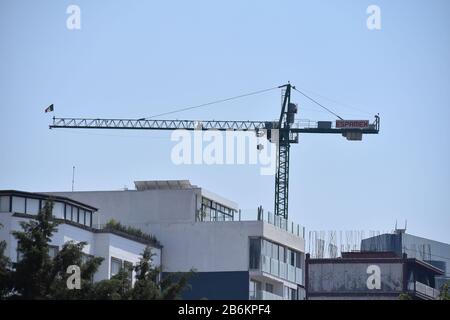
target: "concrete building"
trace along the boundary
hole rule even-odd
[[[341,258],[314,259],[306,258],[307,288],[307,299],[315,300],[397,300],[402,293],[408,294],[412,299],[433,300],[438,299],[439,291],[434,288],[436,276],[441,276],[443,271],[424,261],[408,257],[405,253],[401,258],[392,252],[350,252],[342,254]]]
[[[93,256],[105,258],[93,278],[94,282],[107,279],[116,274],[122,268],[137,264],[146,246],[150,246],[155,254],[153,261],[155,265],[159,266],[161,261],[161,245],[156,241],[141,238],[115,230],[97,228],[93,223],[96,219],[97,209],[93,206],[66,197],[49,195],[11,190],[1,190],[0,195],[0,240],[5,240],[7,245],[5,254],[10,258],[12,262],[17,262],[20,258],[17,248],[17,240],[10,232],[22,230],[20,223],[35,218],[40,209],[44,207],[46,201],[53,200],[53,217],[60,223],[51,240],[50,255],[55,256],[65,243],[69,241],[80,242],[84,241],[88,244],[82,249],[86,257]],[[130,271],[130,281],[134,281],[134,271]]]
[[[361,245],[361,251],[388,251],[395,252],[398,257],[401,257],[404,253],[409,257],[424,261],[444,271],[444,274],[436,278],[435,287],[436,289],[440,289],[443,284],[450,280],[450,245],[445,243],[440,242],[407,234],[404,229],[397,229],[392,233],[388,233],[372,237],[362,240]]]
[[[164,272],[187,272],[193,268],[197,271],[191,279],[191,290],[185,292],[184,299],[301,299],[305,298],[304,279],[304,229],[260,211],[257,218],[255,210],[255,221],[241,221],[237,204],[202,188],[192,185],[186,180],[178,181],[135,181],[136,190],[69,192],[52,192],[53,195],[65,196],[98,208],[96,224],[102,225],[110,219],[115,219],[124,224],[139,228],[143,231],[155,235],[161,242],[164,247],[162,262]]]

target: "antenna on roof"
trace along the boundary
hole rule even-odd
[[[73,166],[72,179],[72,193],[74,190],[74,186],[75,172],[75,166]]]

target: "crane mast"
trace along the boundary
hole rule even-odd
[[[264,131],[268,140],[277,145],[277,155],[275,181],[275,193],[274,214],[288,220],[289,169],[289,159],[290,147],[292,143],[297,144],[300,133],[340,134],[350,140],[361,140],[363,134],[379,134],[380,119],[377,114],[373,123],[366,120],[337,120],[334,126],[331,121],[311,121],[307,120],[295,121],[295,116],[298,111],[297,105],[291,102],[291,92],[295,87],[289,83],[278,87],[283,91],[281,113],[278,121],[226,121],[204,120],[158,120],[142,118],[138,119],[111,119],[77,118],[59,118],[53,117],[53,122],[48,128],[99,129],[155,130],[173,130],[182,129],[186,130],[253,131],[257,133]]]

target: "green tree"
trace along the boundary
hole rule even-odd
[[[53,261],[51,274],[53,281],[50,288],[50,295],[52,299],[88,299],[92,294],[94,288],[93,283],[93,278],[98,269],[98,268],[104,259],[100,257],[91,257],[84,254],[83,249],[87,243],[85,242],[75,243],[71,241],[64,244],[62,250],[58,253]],[[72,275],[67,273],[67,268],[72,265],[80,266],[81,278],[81,289],[69,290],[67,287],[67,280]]]
[[[10,272],[11,264],[10,260],[6,255],[5,257],[6,243],[5,241],[0,241],[0,299],[3,299],[7,297],[10,292],[11,288],[11,270]],[[4,227],[0,223],[0,228]]]
[[[180,299],[183,291],[189,287],[188,280],[194,272],[194,269],[187,273],[171,273],[162,277],[160,281],[158,280],[162,271],[160,267],[154,267],[152,262],[153,254],[150,247],[146,247],[141,258],[139,263],[135,266],[136,276],[136,281],[132,290],[131,298],[139,300],[149,300],[162,299],[167,300]]]
[[[157,283],[160,272],[160,269],[152,267],[152,259],[154,255],[151,251],[150,247],[147,246],[144,251],[139,263],[135,267],[136,277],[136,281],[133,288],[132,294],[132,298],[138,300],[151,300],[160,299],[161,295],[161,290]]]
[[[131,283],[129,282],[128,273],[125,269],[121,269],[118,274],[107,280],[103,280],[98,282],[94,284],[92,290],[90,294],[90,299],[95,300],[127,300],[131,299],[131,291],[132,293]]]
[[[450,281],[447,281],[447,282],[443,284],[440,290],[439,299],[442,300],[450,300],[450,295],[449,291]]]
[[[127,299],[177,299],[181,297],[182,291],[188,287],[188,279],[193,272],[172,274],[166,276],[159,280],[162,268],[153,266],[152,259],[153,255],[149,246],[145,249],[139,263],[133,268],[136,272],[136,281],[133,288],[130,277],[130,270],[124,268],[116,275],[110,279],[93,283],[93,277],[104,258],[86,256],[83,252],[85,242],[78,243],[66,242],[53,260],[49,255],[49,249],[52,236],[57,230],[58,223],[52,218],[53,202],[46,202],[44,207],[35,218],[21,223],[22,231],[16,231],[12,233],[18,241],[18,250],[20,257],[13,270],[9,269],[9,261],[3,254],[6,244],[0,242],[0,286],[8,290],[0,293],[4,296],[21,299],[103,299],[108,300]],[[72,265],[80,266],[81,289],[67,289],[67,280],[72,274],[67,274],[67,268]]]
[[[51,274],[52,266],[52,262],[49,253],[49,245],[52,235],[57,229],[57,222],[52,219],[52,212],[53,204],[50,202],[46,202],[44,208],[40,210],[35,220],[31,220],[20,223],[23,231],[15,231],[12,233],[18,241],[18,251],[21,259],[15,265],[15,270],[13,277],[14,290],[17,296],[23,299],[45,299],[50,297],[50,286],[52,282]]]
[[[51,201],[47,201],[44,207],[37,215],[35,220],[30,220],[25,222],[21,222],[22,231],[16,231],[12,233],[18,241],[18,250],[20,257],[11,276],[12,288],[14,294],[11,298],[28,299],[86,299],[91,297],[93,289],[92,278],[103,260],[103,258],[85,256],[82,250],[86,244],[85,242],[76,243],[72,242],[66,242],[53,260],[49,255],[49,249],[52,236],[57,230],[58,223],[52,218],[52,211],[53,205]],[[75,289],[71,290],[67,288],[67,278],[72,275],[67,273],[67,268],[72,265],[80,266],[81,285],[81,289]]]
[[[398,298],[400,300],[412,300],[411,296],[409,294],[405,293],[401,293]]]

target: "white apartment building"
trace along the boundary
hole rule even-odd
[[[101,226],[110,219],[119,220],[122,224],[139,228],[144,232],[155,235],[164,247],[161,261],[164,273],[187,272],[192,269],[196,271],[190,280],[191,288],[184,293],[184,299],[305,299],[304,270],[305,254],[304,229],[275,217],[269,213],[255,212],[255,221],[241,221],[237,204],[200,187],[191,184],[186,180],[175,181],[135,181],[136,190],[61,192],[52,192],[48,194],[67,197],[98,208],[94,222]]]
[[[119,272],[120,268],[127,267],[134,265],[139,261],[146,246],[150,245],[155,255],[152,262],[159,267],[161,260],[161,245],[156,241],[140,238],[120,231],[100,229],[92,223],[96,220],[97,208],[87,204],[65,197],[11,190],[0,190],[0,224],[4,227],[0,227],[0,241],[5,240],[7,244],[5,255],[15,262],[20,258],[17,249],[17,241],[12,234],[13,231],[21,231],[20,222],[34,219],[40,209],[44,207],[46,201],[53,200],[53,216],[60,223],[51,240],[50,255],[54,256],[62,247],[68,241],[80,242],[84,241],[88,244],[83,248],[83,253],[89,256],[104,257],[103,261],[94,277],[94,281],[108,279]],[[134,282],[135,275],[133,270],[129,275],[130,279]]]

